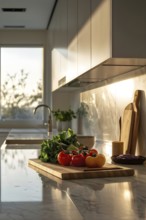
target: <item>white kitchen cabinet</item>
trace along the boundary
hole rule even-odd
[[[58,6],[60,10],[60,14],[59,19],[60,22],[58,35],[59,39],[59,45],[60,63],[60,71],[58,79],[58,86],[61,86],[63,82],[64,84],[66,79],[65,79],[67,72],[67,62],[68,58],[67,45],[67,0],[60,0],[62,1],[58,1]]]
[[[58,36],[59,28],[59,15],[60,11],[58,7],[56,7],[55,14],[55,16],[53,16],[49,29],[49,33],[50,47],[51,63],[52,79],[52,91],[56,90],[58,87],[58,76],[60,72],[60,62],[59,45],[59,34]]]
[[[65,83],[64,79],[65,79],[67,71],[67,0],[61,0],[60,2],[59,0],[55,10],[54,15],[51,22],[49,29],[49,36],[54,39],[53,40],[51,48],[52,69],[52,91],[54,91],[60,87]]]
[[[78,86],[78,81],[81,86],[89,85],[89,83],[96,83],[128,72],[139,68],[146,65],[146,43],[145,45],[146,33],[145,25],[146,15],[145,11],[146,5],[146,1],[144,0],[139,1],[137,0],[79,0],[59,0],[52,19],[55,20],[54,30],[54,43],[52,52],[53,74],[53,80],[54,81],[53,91],[58,88],[68,83],[69,86],[76,85]]]
[[[68,34],[68,64],[67,79],[66,77],[67,82],[68,82],[77,77],[77,43],[77,8],[78,0],[68,0],[68,20],[67,24]]]
[[[145,8],[146,10],[146,1],[144,0],[139,1],[137,0],[122,0],[124,1],[117,0],[113,0],[112,3],[112,57],[127,58],[146,58],[146,46],[145,42],[146,36],[146,31],[145,27],[146,15]]]
[[[92,68],[109,58],[111,54],[110,55],[111,49],[111,27],[112,29],[111,22],[111,1],[109,0],[103,0],[105,1],[99,0],[91,0],[91,66]]]
[[[92,68],[104,62],[106,66],[110,65],[119,67],[120,73],[121,75],[122,71],[122,65],[125,71],[127,65],[127,71],[129,71],[142,65],[145,65],[145,61],[141,59],[146,57],[146,48],[144,49],[145,45],[146,31],[143,27],[145,26],[146,15],[145,11],[146,5],[146,1],[144,0],[140,1],[136,0],[103,0],[91,0],[91,66]],[[115,76],[118,75],[118,71],[117,74],[113,71]],[[108,74],[104,77],[108,78]]]
[[[91,29],[90,20],[90,4],[91,4],[90,0],[85,0],[87,1],[82,0],[78,0],[78,15],[77,13],[78,21],[78,31],[77,37],[78,57],[78,75],[79,75],[87,71],[91,68],[91,36],[90,27]]]
[[[51,25],[53,26],[52,30],[53,30],[54,41],[52,49],[52,91],[54,91],[63,85],[90,69],[91,65],[90,42],[91,41],[90,36],[91,36],[90,31],[90,0],[83,1],[83,0],[62,0],[58,1],[49,30],[50,33]],[[82,9],[84,4],[84,10]]]
[[[83,87],[88,86],[93,83],[97,83],[105,80],[110,79],[116,76],[121,75],[140,68],[146,65],[146,46],[145,42],[146,36],[146,29],[144,28],[145,24],[146,16],[145,10],[146,6],[146,0],[137,1],[139,0],[91,0],[90,3],[91,13],[88,20],[86,19],[87,22],[82,22],[85,18],[83,19],[78,12],[78,19],[80,26],[81,33],[78,29],[78,62],[79,72],[78,76],[69,86],[77,86]],[[91,34],[90,49],[89,50],[87,38],[89,33]],[[89,64],[87,57],[88,53],[87,51],[90,51],[91,63],[91,67]],[[86,4],[88,4],[88,1],[86,1],[82,11],[84,16],[86,9]],[[78,10],[83,6],[82,1],[78,1]],[[85,51],[82,54],[81,51]],[[89,65],[90,66],[89,71],[88,70]],[[81,38],[83,32],[83,37]]]

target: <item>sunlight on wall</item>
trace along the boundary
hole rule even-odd
[[[108,155],[111,156],[112,152],[112,148],[110,144],[109,146],[109,143],[105,145],[105,150]]]
[[[102,93],[102,97],[103,101],[106,101],[106,98],[104,93]]]
[[[107,142],[107,144],[106,142],[103,148],[103,154],[104,154],[106,158],[106,162],[111,162],[112,150],[112,146],[111,142]]]
[[[95,105],[96,105],[96,94],[94,92],[92,95],[92,104]]]
[[[114,95],[118,97],[123,97],[124,99],[126,98],[128,100],[132,100],[133,98],[134,82],[134,80],[132,79],[128,79],[130,80],[119,81],[121,82],[114,83],[109,87],[109,91]]]

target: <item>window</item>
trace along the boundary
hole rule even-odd
[[[26,48],[22,47],[0,47],[1,67],[1,82],[0,89],[1,93],[0,117],[1,121],[15,120],[15,122],[21,120],[29,120],[34,119],[33,110],[37,105],[43,102],[43,47],[31,47]]]

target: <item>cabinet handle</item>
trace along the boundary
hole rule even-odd
[[[66,82],[66,76],[62,78],[58,81],[58,86],[64,85]]]

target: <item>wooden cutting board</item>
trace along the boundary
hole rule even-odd
[[[139,108],[140,96],[142,91],[140,90],[136,90],[134,94],[134,98],[133,103],[128,104],[125,109],[123,115],[122,121],[121,123],[121,127],[120,142],[121,140],[124,144],[124,153],[131,154],[135,154],[137,140],[138,134],[139,121],[140,115]]]
[[[134,96],[133,106],[134,116],[133,126],[132,135],[131,143],[130,154],[136,155],[135,154],[137,141],[138,135],[139,124],[140,116],[140,111],[139,109],[140,101],[142,90],[136,90]]]
[[[121,125],[121,129],[120,142],[121,140],[124,144],[123,149],[124,153],[130,153],[131,141],[132,136],[132,132],[134,121],[134,114],[133,103],[131,103],[127,105],[124,111],[122,120]]]
[[[95,178],[116,177],[127,176],[132,176],[134,175],[134,171],[133,169],[120,166],[118,166],[110,164],[106,164],[104,167],[100,168],[93,168],[81,167],[63,166],[57,164],[45,163],[38,159],[29,159],[28,163],[29,167],[33,168],[35,171],[37,167],[37,169],[38,173],[40,169],[40,171],[44,171],[61,179],[67,180],[72,179],[76,179]]]

